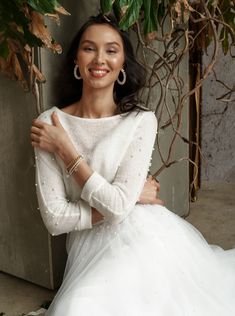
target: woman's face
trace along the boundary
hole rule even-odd
[[[87,28],[81,38],[76,58],[76,63],[79,67],[80,74],[83,80],[83,84],[96,89],[100,88],[113,87],[115,81],[116,81],[125,61],[124,51],[122,39],[118,32],[108,25],[104,24],[96,24]]]

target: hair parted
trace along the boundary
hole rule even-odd
[[[62,108],[79,100],[82,95],[82,80],[76,80],[73,75],[77,51],[83,34],[86,30],[89,27],[96,24],[106,24],[110,26],[118,32],[122,39],[123,43],[125,58],[124,67],[126,74],[126,81],[124,85],[119,85],[116,81],[114,85],[114,100],[122,113],[128,112],[137,109],[147,110],[138,100],[137,94],[140,89],[144,87],[147,73],[145,68],[136,60],[133,48],[127,32],[120,30],[117,21],[113,15],[106,15],[98,14],[100,15],[90,17],[82,26],[72,41],[69,49],[67,53],[65,63],[63,69],[63,89],[57,90],[57,96],[59,93],[58,107]]]

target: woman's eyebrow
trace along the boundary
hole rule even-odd
[[[115,42],[111,42],[105,43],[108,45],[115,45],[120,46],[120,44],[119,43],[114,41]]]
[[[96,42],[89,40],[84,40],[80,43],[82,44],[87,43],[92,44],[96,44]],[[108,42],[104,44],[106,45],[115,45],[119,46],[121,45],[117,42],[113,41],[114,42]]]

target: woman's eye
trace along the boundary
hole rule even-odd
[[[108,50],[107,52],[110,54],[116,54],[118,52],[115,50]]]
[[[94,48],[92,47],[86,47],[85,46],[84,51],[94,51]]]

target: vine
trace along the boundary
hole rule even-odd
[[[199,91],[204,81],[214,69],[218,56],[220,47],[225,55],[229,53],[234,58],[233,52],[235,40],[235,1],[225,0],[211,0],[207,1],[199,0],[194,1],[182,0],[171,0],[167,1],[161,0],[140,0],[136,1],[126,0],[100,0],[102,13],[107,14],[112,11],[119,20],[120,27],[124,30],[132,30],[136,33],[138,41],[138,52],[141,52],[142,61],[147,68],[149,73],[146,88],[142,92],[142,96],[147,106],[155,112],[158,119],[158,131],[156,139],[161,164],[153,176],[157,176],[165,169],[178,162],[186,160],[192,164],[194,169],[192,178],[191,189],[195,188],[198,174],[198,166],[195,160],[195,156],[203,157],[200,149],[198,137],[193,140],[184,136],[182,132],[182,121],[183,111],[190,98],[194,97],[198,107],[199,99]],[[182,64],[186,56],[195,54],[199,55],[206,53],[209,45],[214,48],[209,62],[201,72],[200,60],[191,61],[191,66],[195,67],[196,71],[195,80],[189,89],[181,76]],[[173,158],[175,144],[179,139],[193,148],[196,153],[192,159],[188,157]],[[167,127],[172,128],[172,136],[166,154],[161,145],[161,135]],[[230,103],[233,99],[234,88],[216,79],[227,88],[228,92],[219,98],[222,101]],[[152,100],[153,89],[157,88],[158,96]],[[161,42],[161,49],[156,45],[157,42]]]

